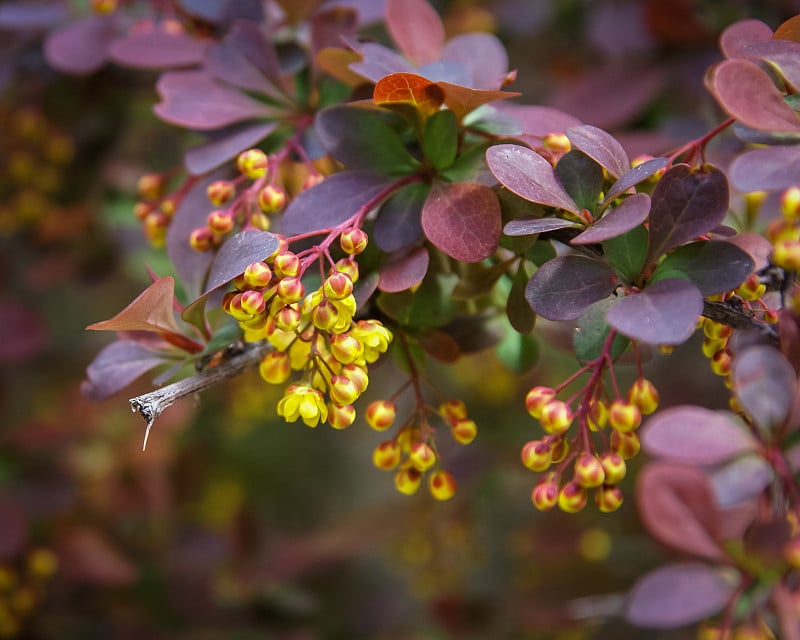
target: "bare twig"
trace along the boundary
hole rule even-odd
[[[730,326],[735,329],[752,330],[767,338],[772,343],[777,346],[778,342],[778,335],[776,327],[761,320],[751,311],[733,301],[722,302],[705,300],[702,315],[717,322]]]
[[[246,345],[234,355],[230,355],[224,358],[220,364],[157,390],[136,397],[129,400],[133,412],[139,412],[146,421],[146,430],[144,438],[143,451],[146,447],[151,427],[163,410],[171,406],[181,399],[241,374],[247,370],[256,366],[267,353],[273,349],[272,345],[266,342],[260,342]]]

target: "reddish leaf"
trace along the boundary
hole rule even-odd
[[[738,21],[727,27],[720,37],[720,47],[726,58],[753,58],[748,49],[748,45],[757,42],[771,39],[773,34],[772,29],[760,20],[751,19]]]
[[[495,90],[474,89],[441,81],[436,84],[444,91],[444,102],[449,109],[453,111],[456,116],[459,120],[467,114],[483,104],[518,96],[520,93]]]
[[[778,39],[782,39],[800,42],[800,16],[793,16],[778,26],[773,35],[773,38]]]
[[[734,395],[752,420],[763,432],[769,432],[785,423],[791,411],[793,402],[798,390],[796,374],[792,366],[778,350],[768,346],[759,345],[748,348],[734,359],[732,374]]]
[[[198,64],[202,61],[208,42],[184,33],[174,33],[158,29],[143,33],[136,33],[116,40],[109,49],[111,59],[118,64],[130,67],[144,69],[164,69]]]
[[[426,118],[436,112],[443,103],[445,98],[444,91],[435,83],[421,76],[410,73],[394,73],[381,79],[377,82],[374,90],[373,99],[377,105],[386,106],[410,106],[416,110],[422,118]]]
[[[602,242],[621,235],[642,224],[647,218],[650,211],[651,202],[649,195],[642,193],[637,193],[627,198],[618,206],[608,210],[604,215],[587,229],[572,240],[571,244],[578,245]]]
[[[511,236],[524,236],[549,232],[565,228],[579,228],[577,223],[560,218],[548,218],[522,218],[509,221],[505,226],[503,230],[504,234]]]
[[[108,48],[117,36],[115,24],[108,16],[90,16],[70,22],[48,35],[43,49],[48,63],[58,70],[67,73],[81,75],[93,73],[103,67],[108,59]]]
[[[723,61],[712,70],[709,82],[711,90],[725,110],[744,124],[758,130],[767,130],[777,132],[800,132],[800,118],[785,102],[782,95],[766,72],[757,64],[749,60],[734,59]]]
[[[132,584],[137,578],[137,568],[126,558],[116,546],[96,530],[86,527],[76,527],[63,532],[58,539],[56,547],[60,562],[60,572],[66,580],[110,587],[122,587]]]
[[[550,320],[572,320],[578,318],[589,305],[608,296],[617,286],[617,278],[613,270],[605,263],[576,255],[559,256],[548,261],[540,267],[526,285],[525,296],[532,309],[538,314]]]
[[[81,387],[82,394],[93,400],[99,400],[107,397],[126,386],[143,374],[159,365],[164,364],[165,360],[162,356],[136,342],[129,340],[118,340],[104,347],[96,356],[86,370],[87,379]]]
[[[420,283],[427,273],[429,262],[429,251],[424,247],[418,247],[412,251],[393,258],[380,269],[380,279],[378,285],[379,289],[386,292],[395,292],[404,291]]]
[[[46,29],[58,23],[68,16],[68,7],[61,1],[47,2],[33,2],[26,0],[22,1],[5,2],[0,8],[0,28],[12,30],[35,30]]]
[[[775,474],[769,462],[760,456],[754,454],[740,457],[714,470],[710,475],[710,479],[717,504],[722,507],[730,507],[745,503],[760,496],[763,492],[774,480]]]
[[[567,130],[566,134],[570,141],[573,149],[581,151],[606,169],[613,176],[618,178],[630,170],[630,163],[626,152],[619,142],[607,132],[599,128],[589,125],[581,125]]]
[[[421,347],[430,355],[441,362],[449,364],[455,363],[462,355],[461,347],[455,339],[447,332],[438,330],[432,330],[419,334],[418,341]]]
[[[184,155],[184,164],[189,172],[194,175],[200,175],[205,174],[237,156],[241,152],[254,146],[273,132],[278,126],[277,122],[255,122],[237,125],[218,131],[211,132],[209,141],[189,149]]]
[[[310,17],[312,54],[315,58],[320,51],[326,48],[341,47],[344,39],[355,37],[358,27],[359,16],[357,11],[351,8],[339,6],[317,11]]]
[[[653,344],[680,344],[689,338],[696,328],[697,320],[703,309],[703,297],[697,287],[688,281],[676,279],[670,279],[655,283],[638,293],[634,293],[618,301],[608,312],[607,320],[616,330],[630,338]]]
[[[633,168],[626,171],[609,190],[604,201],[604,205],[637,184],[648,178],[665,166],[670,161],[666,158],[654,158],[640,164]]]
[[[28,541],[28,520],[25,513],[17,502],[4,493],[0,493],[0,521],[2,525],[0,529],[0,560],[13,560],[22,552]]]
[[[736,591],[736,582],[723,574],[719,569],[698,563],[684,563],[664,566],[650,572],[638,580],[629,595],[625,615],[626,619],[633,624],[645,627],[662,628],[676,628],[698,622],[712,616],[724,607]]]
[[[787,145],[753,149],[737,156],[731,166],[730,172],[731,184],[738,190],[746,192],[759,190],[774,191],[781,191],[797,184],[797,177],[800,173],[800,146],[793,146]]]
[[[139,330],[153,332],[180,333],[174,317],[174,279],[169,275],[156,280],[125,308],[112,318],[108,320],[92,324],[86,327],[87,330],[129,331]]]
[[[494,192],[491,188],[475,183],[448,183],[436,182],[432,187],[422,211],[422,227],[428,239],[437,247],[453,258],[467,262],[477,262],[486,258],[494,253],[498,246],[501,233],[501,216],[500,205]]]
[[[744,427],[733,422],[725,415],[697,406],[677,406],[660,411],[647,422],[642,434],[642,444],[646,452],[651,456],[685,463],[703,465],[712,465],[724,462],[738,456],[758,449],[758,443]]]
[[[749,46],[748,49],[758,60],[765,61],[775,68],[795,93],[800,86],[800,42],[796,42],[784,40],[767,40],[769,41],[755,43]]]
[[[511,144],[503,144],[490,147],[486,152],[486,158],[489,168],[502,185],[526,200],[578,213],[580,209],[563,188],[557,177],[551,164],[540,155],[528,148]]]
[[[444,27],[437,13],[426,0],[388,0],[386,7],[386,24],[393,39],[404,56],[416,65],[420,66],[440,59],[445,40]]]
[[[499,110],[512,116],[520,123],[523,131],[522,138],[542,138],[552,133],[563,133],[569,128],[582,124],[579,119],[569,114],[551,107],[536,105],[524,105],[513,103],[502,103],[497,106]]]
[[[784,583],[779,581],[774,584],[771,594],[771,600],[777,615],[781,630],[780,637],[784,640],[800,640],[800,620],[798,620],[796,604],[796,596]]]
[[[498,89],[503,83],[508,72],[508,60],[505,48],[498,38],[492,34],[480,32],[459,34],[447,42],[442,52],[441,59],[445,61],[452,61],[460,63],[469,70],[473,81],[469,86],[479,89]]]
[[[249,264],[263,260],[270,256],[279,247],[279,241],[277,235],[264,231],[249,229],[241,232],[228,239],[222,246],[211,264],[206,284],[204,295],[233,280],[236,276],[241,275]]]
[[[637,502],[640,516],[645,527],[658,541],[687,553],[715,560],[724,560],[726,556],[720,544],[720,523],[717,506],[708,476],[700,470],[694,467],[668,463],[650,463],[639,473],[637,488]]]

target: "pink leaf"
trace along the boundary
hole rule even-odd
[[[118,64],[130,67],[144,69],[164,69],[198,64],[202,61],[207,42],[183,33],[171,33],[159,29],[145,33],[135,34],[116,40],[111,46],[109,51],[112,60]]]
[[[130,331],[138,330],[173,333],[180,333],[174,317],[174,279],[170,276],[165,276],[157,280],[146,289],[124,309],[111,319],[91,324],[86,329],[91,330]]]
[[[62,72],[80,75],[88,74],[98,70],[108,61],[108,49],[117,35],[115,26],[108,16],[90,16],[69,23],[53,32],[46,39],[44,49],[46,59],[53,67]]]
[[[420,283],[427,272],[429,261],[429,251],[424,247],[419,247],[408,253],[404,253],[401,257],[392,260],[381,268],[378,289],[387,292],[397,292],[406,290]]]
[[[440,58],[445,41],[444,27],[437,13],[426,0],[388,0],[386,10],[386,24],[393,39],[402,53],[413,63],[418,66],[433,62]]]

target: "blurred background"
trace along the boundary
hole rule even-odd
[[[130,411],[127,399],[154,388],[148,377],[106,401],[90,402],[79,393],[85,367],[112,336],[83,331],[86,325],[113,316],[149,283],[145,264],[161,275],[170,272],[164,253],[149,247],[132,212],[139,175],[179,165],[184,136],[151,116],[156,75],[109,66],[85,78],[64,77],[49,69],[41,56],[41,34],[7,29],[0,34],[0,427],[0,638],[242,640],[273,638],[293,640],[371,638],[387,640],[465,638],[546,640],[694,638],[694,630],[656,632],[629,627],[617,618],[625,591],[639,575],[668,557],[638,526],[632,481],[625,481],[626,503],[618,513],[539,514],[528,498],[535,477],[519,463],[519,449],[539,428],[525,413],[523,394],[534,384],[555,385],[577,368],[573,358],[558,348],[569,332],[543,323],[538,364],[524,375],[506,370],[493,349],[461,360],[454,366],[432,365],[431,378],[450,395],[467,399],[480,436],[471,446],[446,448],[443,454],[460,485],[455,499],[438,504],[424,491],[410,498],[395,492],[390,476],[372,467],[371,450],[384,438],[359,421],[345,432],[286,424],[274,414],[279,394],[252,373],[172,407],[157,421],[145,452],[141,450],[144,422]],[[703,71],[719,57],[717,38],[726,25],[746,17],[758,17],[773,27],[800,10],[798,1],[696,0],[453,0],[436,2],[450,34],[477,29],[494,31],[506,44],[524,102],[553,105],[620,136],[631,154],[663,152],[709,130],[722,116],[703,87]],[[664,406],[687,402],[726,406],[724,385],[711,375],[697,343],[689,342],[670,357],[653,355],[645,372],[659,387]],[[394,389],[398,374],[389,362],[375,371],[366,402]],[[725,140],[712,149],[725,161]]]

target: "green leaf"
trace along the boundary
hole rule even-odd
[[[598,301],[587,307],[578,320],[576,329],[573,335],[573,345],[577,360],[583,364],[599,357],[611,329],[606,320],[606,314],[616,301],[613,297]],[[625,351],[631,341],[623,334],[617,334],[612,342],[611,351],[611,358],[616,359]]]
[[[580,151],[573,150],[565,154],[559,161],[555,169],[556,174],[567,192],[579,207],[591,210],[597,205],[598,198],[603,188],[604,182],[603,171],[599,164]]]
[[[630,282],[635,281],[643,269],[648,247],[648,232],[643,226],[639,226],[624,234],[610,239],[602,244],[605,256],[614,269],[625,279]]]
[[[427,277],[413,295],[407,318],[408,327],[421,328],[431,328],[444,326],[452,320],[455,314],[455,302],[452,293],[459,279],[455,273],[438,273]]]
[[[506,314],[511,325],[517,332],[524,334],[530,333],[534,327],[536,319],[536,315],[525,297],[525,288],[530,277],[524,265],[524,262],[521,262],[513,280],[506,304]]]
[[[540,266],[552,259],[556,257],[557,253],[552,243],[548,240],[537,240],[530,249],[526,252],[525,256],[532,262],[538,266]]]
[[[456,158],[458,147],[458,124],[455,116],[451,110],[443,110],[437,112],[429,118],[425,124],[422,145],[425,155],[436,170],[443,170],[451,166]]]
[[[755,265],[753,259],[744,251],[732,243],[723,241],[698,241],[680,247],[668,255],[658,266],[649,280],[649,284],[672,278],[677,278],[690,281],[698,287],[703,295],[712,295],[733,289],[740,285],[749,274],[753,272]]]
[[[539,353],[538,343],[531,334],[521,334],[514,331],[507,331],[504,338],[497,346],[497,354],[502,363],[511,371],[517,373],[521,373],[529,370],[538,363]]]
[[[459,269],[460,279],[452,294],[455,299],[464,300],[477,298],[487,295],[498,281],[507,271],[507,265],[501,262],[493,265],[487,265],[483,263],[464,263]]]
[[[447,169],[442,172],[441,177],[446,180],[453,182],[479,182],[485,184],[495,184],[496,180],[489,170],[485,160],[485,151],[492,143],[484,143],[472,147],[462,152],[452,164]]]

